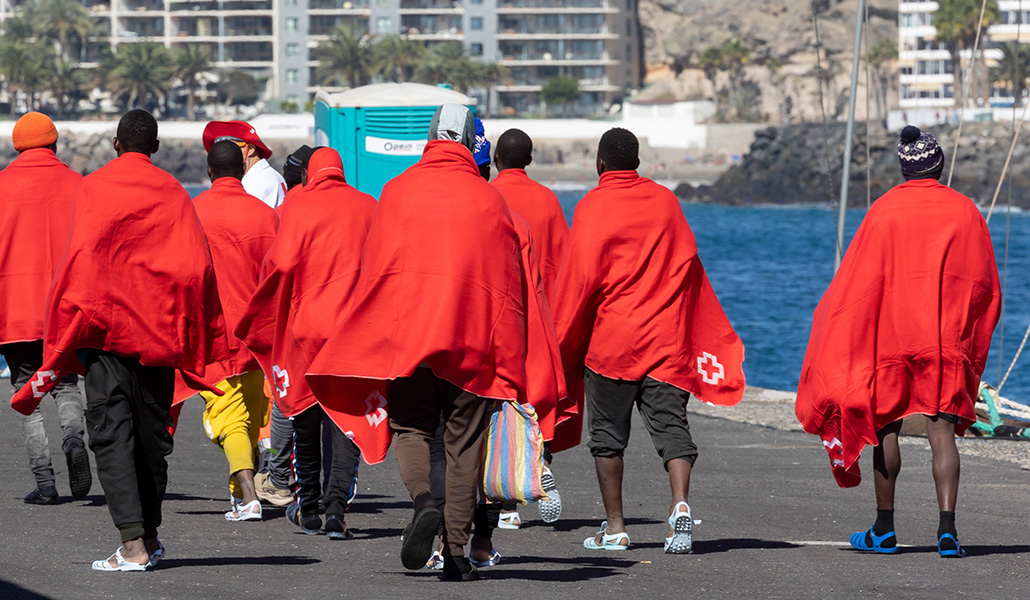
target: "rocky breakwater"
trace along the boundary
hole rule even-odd
[[[112,141],[114,129],[109,132],[88,134],[71,132],[60,134],[57,152],[59,158],[74,170],[84,175],[95,171],[116,157]],[[167,171],[184,184],[207,182],[206,165],[206,153],[200,140],[170,138],[161,140],[160,149],[152,158],[155,165]],[[310,141],[299,140],[294,142],[278,141],[268,144],[274,155],[270,161],[280,171],[287,155],[300,145]],[[0,140],[0,166],[7,166],[17,155],[10,139]]]
[[[677,196],[689,202],[709,202],[735,205],[835,203],[839,200],[846,127],[841,123],[826,124],[811,123],[768,128],[758,131],[749,151],[740,162],[725,171],[713,185],[694,188],[685,184],[677,187]],[[951,186],[982,205],[989,204],[998,184],[1015,131],[1011,123],[964,123],[956,155],[955,148],[956,125],[929,128],[943,145],[947,162],[943,181],[947,180],[951,161],[956,161]],[[865,207],[867,200],[867,180],[873,201],[892,187],[902,183],[896,149],[899,133],[872,126],[867,142],[865,124],[856,124],[848,188],[849,207]],[[1002,205],[1008,201],[1010,186],[1013,205],[1030,209],[1030,137],[1020,137],[997,202]]]

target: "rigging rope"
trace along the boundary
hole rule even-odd
[[[819,31],[817,7],[814,0],[810,4],[812,12],[816,42],[817,81],[818,83],[819,101],[822,118],[822,136],[824,148],[823,156],[830,199],[831,209],[835,207],[835,198],[829,161],[830,151],[828,143],[827,117],[826,113],[823,88],[823,72],[821,62],[822,46]],[[839,255],[843,255],[843,249],[840,244],[840,240],[835,237],[835,245]],[[834,221],[834,230],[836,231],[838,223],[836,210],[831,210]]]
[[[870,92],[872,87],[872,83],[870,71],[869,28],[869,7],[866,3],[864,17],[866,34],[863,41],[865,46],[865,73],[866,84],[865,107],[866,118],[865,119],[866,143],[866,165],[867,211],[871,206],[871,171],[870,126]]]
[[[957,156],[965,110],[966,101],[972,72],[972,68],[981,36],[983,21],[987,0],[983,0],[980,12],[974,44],[971,57],[969,71],[964,78],[963,85],[963,90],[959,112],[959,120],[955,138],[953,157],[949,170],[947,186],[951,186],[952,177]],[[956,67],[961,71],[961,64]]]

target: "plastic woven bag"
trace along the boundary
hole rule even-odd
[[[495,401],[489,410],[486,437],[483,445],[482,456],[481,499],[486,502],[509,502],[530,503],[546,498],[541,481],[543,465],[543,440],[535,412],[531,406],[508,401]]]

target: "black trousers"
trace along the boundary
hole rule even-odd
[[[355,495],[360,455],[360,450],[325,414],[321,407],[317,404],[292,418],[294,429],[294,456],[298,498],[302,516],[318,515],[319,511],[319,500],[323,492],[320,482],[323,463],[322,443],[323,421],[329,421],[331,442],[331,464],[325,489],[324,499],[326,514],[344,515]]]
[[[84,381],[87,403],[85,414],[89,437],[89,445],[95,456],[98,474],[114,524],[119,530],[123,542],[139,538],[155,538],[162,519],[161,508],[167,484],[167,456],[172,452],[173,440],[169,428],[172,422],[169,414],[174,388],[174,370],[166,367],[144,367],[135,359],[123,357],[103,351],[88,350],[78,352],[85,369]]]

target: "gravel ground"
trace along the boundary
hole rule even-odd
[[[742,402],[734,407],[711,406],[696,402],[689,404],[690,412],[712,417],[785,431],[803,431],[794,413],[795,392],[791,392],[753,387],[749,387]],[[964,456],[990,459],[1008,462],[1024,470],[1030,470],[1030,440],[975,437],[971,435],[958,439],[959,452]],[[929,449],[929,444],[926,438],[921,436],[902,436],[901,444]]]

